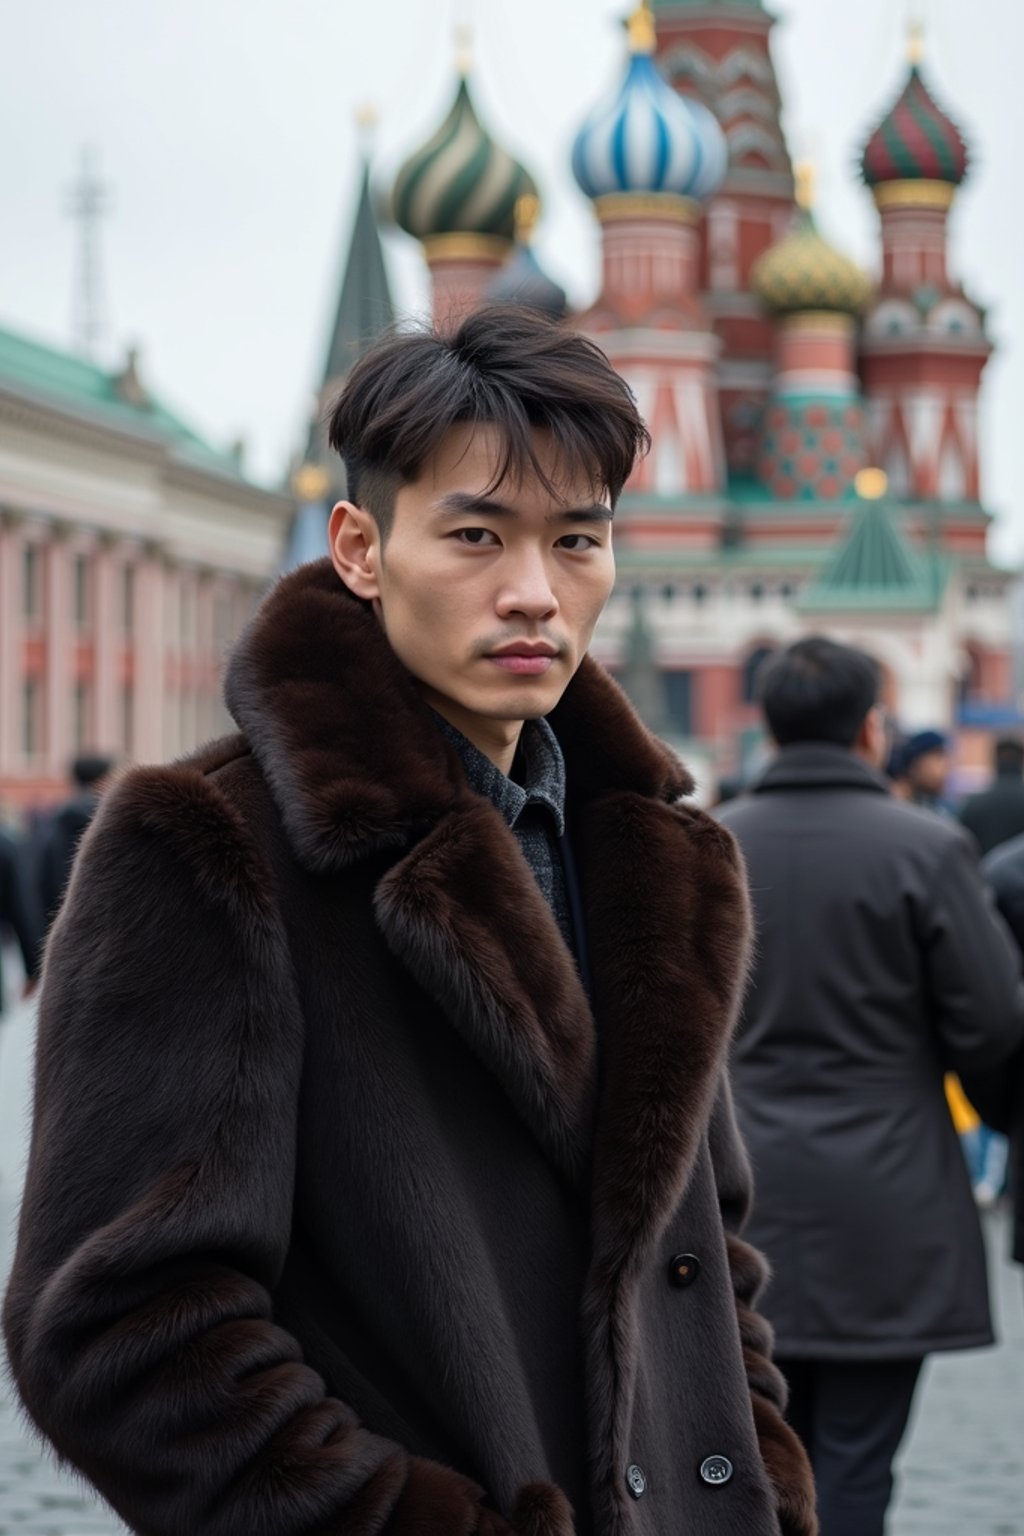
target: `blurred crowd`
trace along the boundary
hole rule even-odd
[[[8,939],[17,945],[24,974],[23,993],[30,996],[38,979],[46,933],[57,911],[71,873],[79,841],[92,818],[115,769],[114,759],[96,754],[82,754],[70,764],[68,798],[52,811],[34,813],[19,836],[0,825],[0,1014],[3,1010],[6,993],[2,966],[4,941]]]
[[[737,838],[746,862],[758,941],[733,1050],[733,1089],[755,1176],[756,1199],[748,1234],[772,1264],[773,1278],[764,1302],[790,1392],[788,1415],[812,1457],[823,1536],[881,1536],[893,1489],[892,1464],[908,1425],[923,1362],[934,1351],[981,1347],[994,1342],[980,1211],[1010,1192],[1015,1204],[1014,1257],[1024,1263],[1021,1160],[1024,1138],[1024,743],[1008,736],[994,741],[991,783],[956,806],[949,797],[950,745],[938,729],[898,739],[881,699],[880,669],[870,655],[812,636],[771,657],[759,678],[762,710],[775,753],[757,778],[725,798],[715,813]]]

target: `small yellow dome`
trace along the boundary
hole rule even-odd
[[[859,266],[826,242],[819,233],[810,210],[801,210],[796,228],[755,263],[751,276],[751,286],[767,307],[780,314],[822,310],[856,315],[865,307],[872,293],[872,280]]]

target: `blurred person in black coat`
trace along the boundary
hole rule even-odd
[[[987,789],[968,798],[960,812],[961,822],[973,835],[983,856],[1014,838],[1024,834],[1024,743],[1013,737],[1002,737],[996,740],[994,750],[994,778]]]
[[[103,792],[114,768],[112,758],[98,755],[83,755],[76,758],[71,765],[71,777],[75,786],[74,793],[54,814],[42,832],[39,859],[40,904],[47,925],[52,923],[63,897],[81,838],[96,812]]]
[[[0,828],[0,929],[9,929],[18,943],[26,978],[26,993],[31,992],[37,978],[42,935],[42,928],[25,875],[18,845],[8,832]],[[3,1009],[4,993],[2,973],[0,971],[0,1013]]]
[[[1019,1050],[1008,1068],[967,1075],[964,1080],[965,1091],[985,1123],[995,1130],[1010,1135],[1010,1192],[1013,1205],[1012,1255],[1018,1263],[1024,1264],[1024,1052]],[[999,846],[984,861],[983,870],[994,892],[999,910],[1009,927],[1020,950],[1024,955],[1024,839],[1023,835]]]
[[[733,1053],[737,1109],[754,1164],[756,1201],[750,1229],[775,1273],[763,1307],[776,1332],[777,1358],[791,1385],[791,1421],[806,1443],[815,1471],[823,1536],[880,1536],[892,1490],[891,1461],[904,1434],[922,1361],[931,1351],[977,1347],[992,1342],[984,1251],[977,1211],[943,1091],[944,1071],[991,1067],[1006,1060],[1024,1037],[1024,999],[1018,959],[982,883],[971,839],[954,821],[897,801],[879,770],[887,750],[877,665],[866,654],[812,637],[778,654],[762,674],[762,698],[769,729],[780,750],[750,794],[715,813],[737,837],[747,861],[758,932],[754,968]]]

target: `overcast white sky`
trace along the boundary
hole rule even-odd
[[[382,182],[437,123],[454,92],[453,33],[461,22],[475,31],[473,89],[483,119],[531,168],[546,198],[538,253],[579,304],[594,295],[598,242],[591,210],[567,173],[571,140],[585,112],[622,70],[621,0],[103,0],[0,0],[0,95],[4,147],[0,155],[0,322],[63,346],[70,342],[77,236],[65,208],[83,144],[94,145],[113,202],[99,239],[108,330],[102,359],[113,362],[127,343],[139,343],[149,384],[216,442],[245,437],[251,473],[278,482],[303,431],[312,390],[317,386],[353,209],[358,159],[357,106],[370,101],[380,113],[372,159]],[[855,174],[856,151],[903,81],[906,26],[912,13],[927,20],[929,80],[966,130],[974,153],[974,171],[954,210],[954,262],[972,295],[988,306],[999,353],[986,374],[987,500],[1002,518],[992,546],[999,558],[1024,560],[1024,209],[1022,205],[1024,8],[1019,0],[776,0],[774,44],[791,150],[819,164],[819,218],[828,236],[867,264],[875,260],[875,213]],[[395,234],[387,243],[399,303],[412,313],[423,308],[426,292],[416,246]]]

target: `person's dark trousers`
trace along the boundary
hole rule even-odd
[[[871,1362],[843,1362],[781,1358],[776,1362],[789,1383],[790,1397],[787,1417],[808,1451],[816,1479],[821,1536],[884,1536],[886,1511],[893,1491],[892,1463],[905,1432],[921,1367],[921,1359]]]

